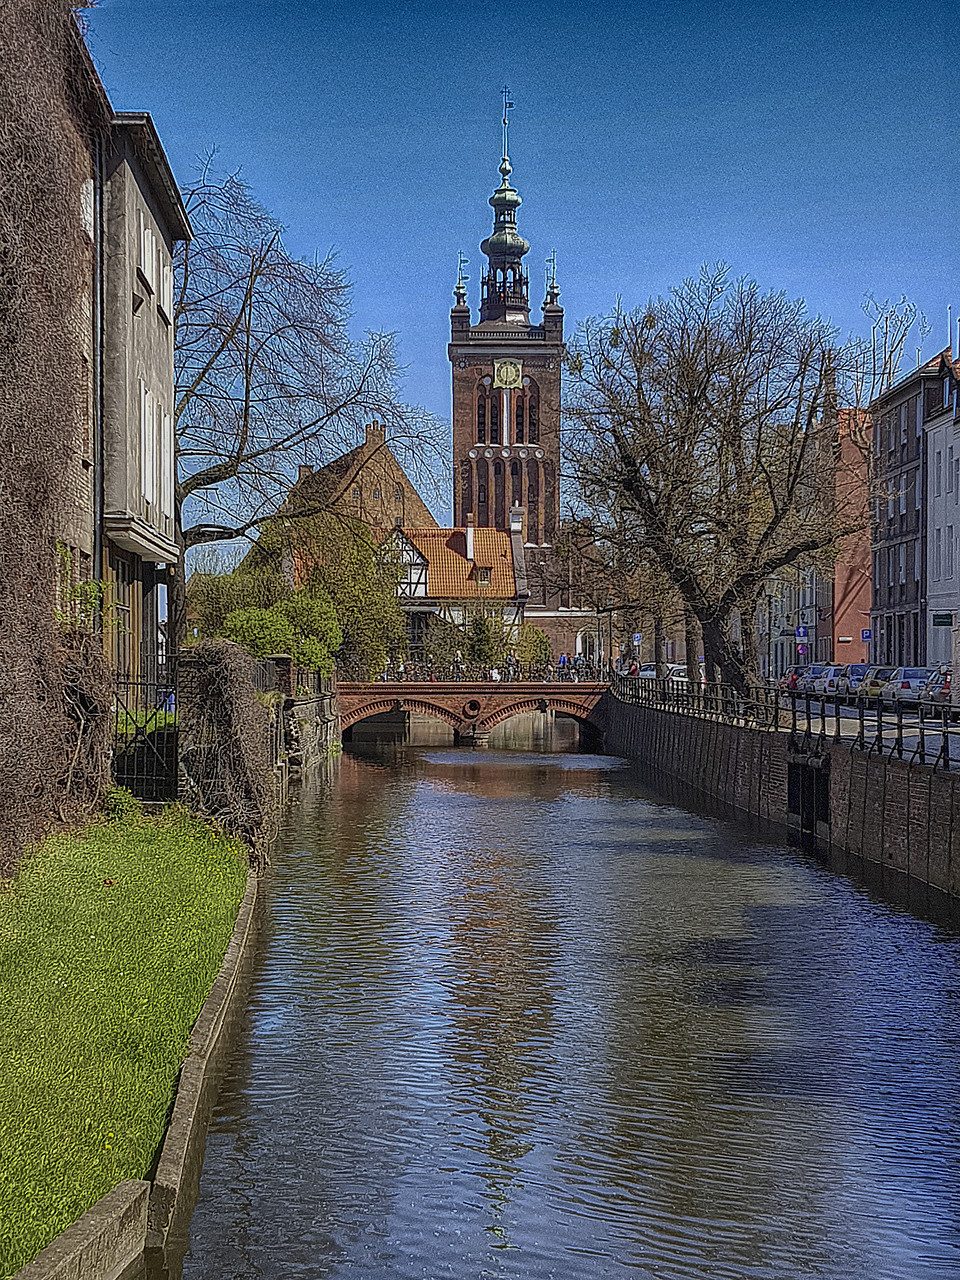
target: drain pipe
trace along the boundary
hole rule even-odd
[[[93,487],[94,511],[93,545],[94,579],[101,582],[104,576],[103,553],[104,509],[104,451],[103,428],[104,404],[104,263],[105,259],[104,238],[104,194],[105,150],[102,135],[94,140],[94,243],[92,307],[93,313],[93,374],[94,378],[93,421],[94,482]],[[95,612],[94,624],[96,632],[102,632],[102,603],[98,597]]]

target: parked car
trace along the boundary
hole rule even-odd
[[[856,690],[857,697],[879,697],[882,689],[894,674],[895,668],[879,666],[870,666],[862,678]]]
[[[840,692],[839,681],[846,668],[841,665],[830,665],[823,668],[821,674],[813,679],[812,688],[815,693],[834,696]]]
[[[843,669],[843,673],[839,679],[839,692],[844,695],[851,695],[856,694],[862,681],[870,669],[869,664],[863,663],[849,664]]]
[[[936,706],[952,705],[951,683],[952,669],[949,665],[941,665],[927,681],[920,692],[920,701],[927,705]]]
[[[689,680],[685,664],[681,665],[677,664],[676,669],[671,671],[667,678],[673,682],[689,686]],[[705,668],[704,664],[699,664],[699,682],[702,686],[706,683],[705,674]]]
[[[797,688],[797,684],[800,677],[805,671],[806,667],[802,665],[795,665],[787,668],[779,680],[779,687],[782,691],[791,692],[795,692]]]
[[[934,673],[935,669],[926,667],[902,667],[895,669],[889,681],[882,687],[880,696],[885,703],[919,703],[920,691]]]
[[[825,664],[811,664],[804,668],[797,680],[796,692],[804,694],[811,694],[815,692],[814,682],[821,676],[826,669]]]

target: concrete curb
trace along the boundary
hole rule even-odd
[[[150,1185],[147,1181],[124,1181],[112,1190],[15,1274],[14,1280],[131,1280],[142,1273],[144,1243]]]
[[[195,1201],[206,1142],[207,1121],[216,1095],[217,1077],[225,1039],[223,1033],[233,1016],[256,936],[256,912],[259,884],[255,870],[249,869],[247,885],[221,968],[194,1026],[153,1181],[149,1201],[146,1238],[147,1250],[165,1250],[169,1237],[188,1221]]]
[[[10,1279],[15,1280],[134,1280],[145,1274],[144,1267],[152,1262],[162,1273],[169,1244],[175,1237],[181,1245],[171,1274],[179,1274],[178,1265],[186,1246],[186,1231],[196,1198],[206,1141],[207,1124],[216,1093],[219,1067],[227,1037],[223,1034],[236,1010],[256,938],[259,883],[256,871],[248,868],[246,888],[221,967],[192,1030],[154,1177],[151,1181],[125,1181],[116,1186]]]

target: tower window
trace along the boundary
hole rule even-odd
[[[403,491],[401,486],[397,485],[394,489],[394,500],[397,502],[402,502],[403,498]]]
[[[361,497],[361,492],[360,488],[355,486],[352,490],[352,497],[355,502],[359,502]]]
[[[482,396],[478,399],[477,412],[477,443],[486,444],[486,399]]]
[[[500,476],[502,472],[502,464],[499,460],[494,463],[494,472],[495,476]]]
[[[490,401],[490,444],[500,444],[500,413],[498,400],[495,398]]]
[[[485,485],[480,485],[478,488],[478,505],[485,506],[487,502],[487,490]]]
[[[515,442],[518,444],[524,444],[524,406],[522,397],[518,396],[517,400],[515,418]]]
[[[379,487],[375,487],[373,491],[373,500],[378,501],[382,499],[381,491]]]
[[[537,404],[535,400],[531,399],[528,412],[528,424],[529,432],[528,439],[530,444],[535,444],[539,443],[539,425]]]

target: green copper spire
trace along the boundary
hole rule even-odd
[[[504,87],[503,154],[499,169],[502,181],[488,201],[494,210],[493,232],[481,244],[481,249],[490,262],[484,279],[480,321],[497,320],[518,324],[529,324],[528,280],[522,266],[522,258],[529,250],[529,244],[516,230],[516,211],[522,199],[510,182],[512,167],[508,152],[508,113],[513,107],[508,88]]]

